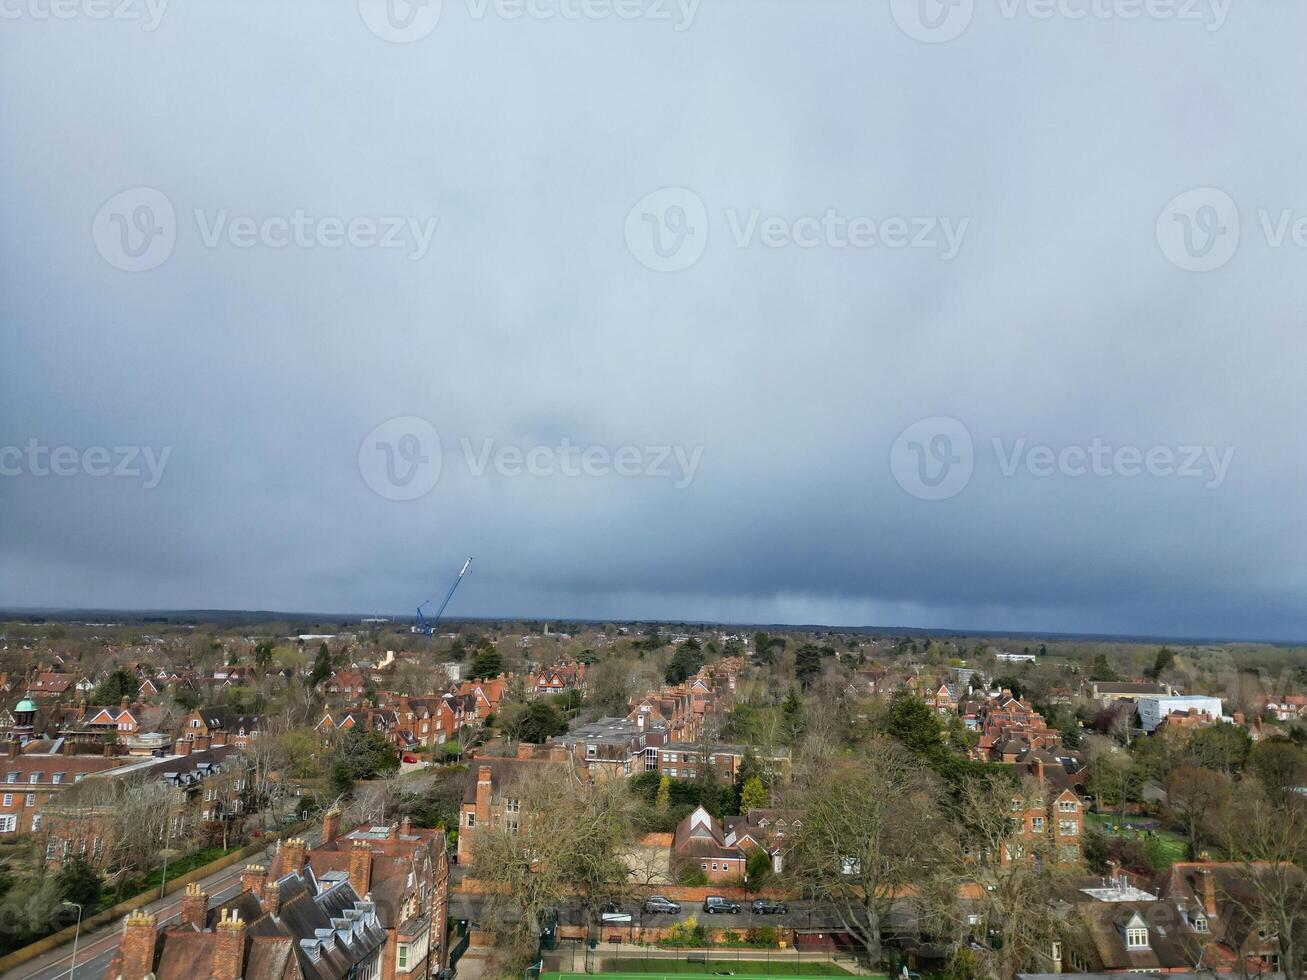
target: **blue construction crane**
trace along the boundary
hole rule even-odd
[[[434,596],[420,604],[417,608],[411,632],[432,636],[436,626],[471,564],[472,557],[468,557],[433,616],[428,620],[423,613],[423,608],[435,600]]]

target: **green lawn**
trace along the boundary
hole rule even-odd
[[[1121,825],[1131,822],[1129,818],[1123,820],[1114,816],[1095,813],[1086,814],[1090,825],[1111,836],[1132,837],[1149,849],[1151,862],[1154,854],[1166,867],[1186,859],[1187,845],[1184,839],[1171,831],[1161,830],[1149,832],[1129,829]],[[1117,830],[1109,830],[1108,824],[1116,825]]]

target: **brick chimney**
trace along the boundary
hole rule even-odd
[[[211,966],[211,980],[237,980],[242,976],[245,947],[246,925],[240,918],[238,910],[231,910],[229,917],[228,910],[224,909],[214,931],[217,936]]]
[[[349,880],[351,885],[360,898],[367,895],[370,885],[372,856],[369,842],[356,840],[350,853],[349,874]]]
[[[177,740],[175,747],[175,754],[179,756],[189,755],[191,750],[191,741],[184,739]]]
[[[484,826],[489,824],[491,819],[491,804],[493,781],[492,770],[491,766],[481,765],[478,770],[478,780],[476,789],[475,808],[476,821],[478,826]]]
[[[141,910],[135,910],[124,921],[121,948],[123,977],[144,977],[153,972],[154,956],[157,939],[155,915]]]
[[[263,906],[265,912],[269,915],[274,917],[280,914],[281,902],[281,897],[278,883],[275,881],[269,881],[265,887]]]
[[[402,819],[399,826],[399,835],[404,836],[410,835],[411,831],[411,823],[409,815],[405,815]]]
[[[323,819],[323,835],[322,842],[324,846],[332,842],[339,834],[342,816],[339,806],[334,805],[325,812]]]
[[[1042,758],[1036,757],[1034,761],[1035,765],[1035,775],[1037,780],[1042,784],[1045,779],[1044,763]]]
[[[201,888],[197,882],[192,882],[187,887],[182,899],[180,916],[182,928],[193,927],[198,931],[204,931],[207,912],[208,896]]]
[[[1216,898],[1215,880],[1209,869],[1203,868],[1198,871],[1203,904],[1208,918],[1216,918],[1218,914]]]
[[[267,879],[267,868],[256,864],[247,864],[241,874],[241,886],[243,890],[252,892],[262,900]]]
[[[211,745],[211,739],[209,735],[205,734],[196,734],[194,741],[194,750],[198,752],[207,751]]]
[[[279,866],[279,876],[289,873],[301,871],[304,865],[306,845],[302,838],[293,838],[283,841],[280,851],[281,862]]]

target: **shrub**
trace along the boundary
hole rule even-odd
[[[687,866],[681,872],[680,879],[682,884],[689,887],[705,887],[709,884],[707,875],[702,869],[691,866]]]

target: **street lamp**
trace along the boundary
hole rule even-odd
[[[63,901],[61,905],[71,906],[77,908],[78,914],[76,926],[70,967],[69,972],[69,980],[73,980],[75,973],[78,944],[80,933],[80,926],[84,909],[81,904],[69,901]]]

